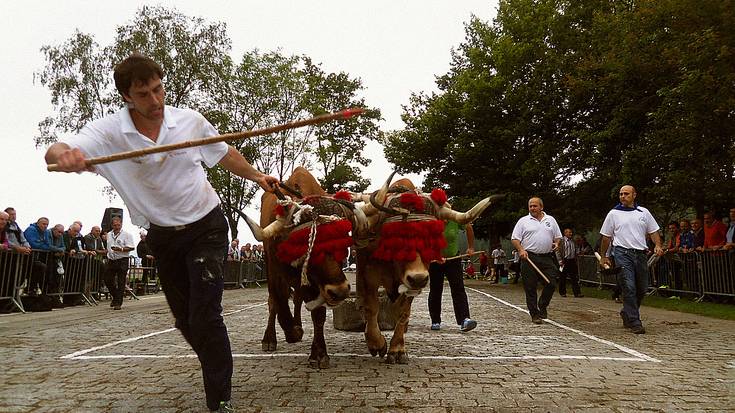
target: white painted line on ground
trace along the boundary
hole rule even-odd
[[[125,339],[99,346],[79,351],[60,357],[62,359],[77,359],[78,357],[88,353],[102,349],[111,347],[120,344],[132,342],[176,330],[175,328],[170,328],[165,330],[159,331],[136,337]]]
[[[646,361],[658,363],[662,361],[611,341],[603,339],[567,326],[549,319],[544,319],[544,322],[577,334],[597,342],[614,347],[628,354]],[[492,295],[476,289],[467,287],[467,289],[490,298],[512,308],[528,314],[528,310],[522,308]]]
[[[527,355],[523,356],[411,356],[412,359],[431,360],[458,360],[481,361],[506,360],[516,360],[520,361],[529,360],[590,360],[613,361],[640,362],[646,362],[647,360],[637,357],[617,357],[595,356],[585,356],[563,355],[556,356],[550,355]],[[124,359],[169,359],[196,358],[196,354],[188,354],[186,355],[117,355],[83,356],[75,357],[76,360]],[[309,355],[305,353],[274,353],[248,354],[236,353],[231,356],[235,358],[260,359],[291,358],[305,358]],[[329,354],[331,358],[372,358],[376,357],[368,354],[340,353]]]
[[[133,342],[176,330],[175,327],[155,332],[110,343],[79,351],[59,357],[62,359],[84,359],[83,355],[89,353],[99,350],[115,346],[115,345]],[[222,314],[226,316],[234,314],[250,309],[262,306],[267,304],[267,302],[253,305],[237,310]],[[90,356],[86,356],[88,359]]]

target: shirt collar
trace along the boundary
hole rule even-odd
[[[121,111],[121,117],[120,115],[121,125],[121,129],[124,134],[138,134],[139,132],[136,128],[131,117],[129,107],[128,109],[127,104]],[[169,106],[164,106],[164,113],[163,126],[168,129],[175,128],[177,125],[176,120],[170,110]]]
[[[529,215],[528,215],[530,219],[535,220],[539,222],[542,222],[546,217],[545,211],[544,213],[542,210],[542,215],[541,219],[536,219],[530,212]]]

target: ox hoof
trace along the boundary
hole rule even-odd
[[[379,349],[375,349],[371,348],[369,350],[372,356],[374,356],[379,355],[381,358],[385,356],[387,352],[387,342],[384,342],[383,346]]]
[[[302,327],[300,326],[294,326],[290,334],[285,334],[287,343],[294,343],[299,342],[302,340],[303,334],[304,332]]]
[[[311,368],[320,369],[325,369],[329,368],[329,356],[325,355],[320,357],[314,356],[310,356],[309,359],[309,365]]]
[[[262,350],[266,352],[271,352],[276,351],[277,347],[277,343],[275,342],[269,342],[263,341],[262,344]]]
[[[408,364],[408,355],[404,352],[392,352],[387,354],[386,360],[386,364]]]

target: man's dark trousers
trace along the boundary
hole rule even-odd
[[[544,273],[551,283],[546,283],[542,276],[529,264],[527,260],[521,260],[521,272],[523,279],[527,305],[531,317],[540,316],[542,311],[546,309],[550,303],[551,299],[556,288],[556,280],[559,273],[556,259],[553,253],[545,254],[537,254],[528,252],[528,258]],[[544,285],[541,295],[537,302],[537,285],[540,281]]]
[[[441,264],[439,263],[431,263],[429,268],[430,288],[428,300],[430,315],[432,323],[441,323],[441,307],[444,279],[445,275],[449,284],[452,297],[452,301],[457,324],[461,325],[466,318],[470,318],[470,314],[468,300],[464,286],[461,263],[459,259],[454,259]]]
[[[112,305],[122,305],[125,290],[128,267],[129,267],[129,260],[128,257],[114,260],[108,260],[105,271],[104,281],[112,297]]]
[[[572,288],[574,296],[578,296],[581,295],[581,291],[578,276],[578,271],[576,257],[571,259],[563,259],[563,271],[561,271],[559,278],[559,295],[566,295],[566,283],[567,279],[570,281]]]
[[[220,401],[228,401],[231,397],[231,381],[233,365],[230,343],[222,315],[223,269],[228,247],[228,226],[221,209],[217,207],[203,218],[181,229],[151,225],[148,234],[147,243],[157,260],[160,280],[170,308],[176,320],[176,326],[198,356],[202,367],[207,406],[212,410],[217,410]]]

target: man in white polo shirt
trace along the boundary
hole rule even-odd
[[[123,299],[125,290],[129,265],[129,253],[134,250],[134,241],[132,235],[127,232],[122,230],[122,219],[116,216],[111,219],[111,226],[112,230],[107,235],[107,246],[108,250],[107,255],[108,260],[105,269],[104,281],[112,297],[111,307],[115,310],[120,310],[123,303]]]
[[[655,244],[654,253],[660,257],[664,254],[659,233],[659,226],[649,211],[635,203],[636,193],[634,186],[627,185],[620,187],[619,196],[619,203],[607,214],[600,231],[601,236],[600,255],[604,257],[600,264],[604,266],[610,266],[610,259],[605,255],[612,236],[613,240],[612,255],[615,261],[615,265],[622,268],[619,278],[619,284],[622,290],[623,308],[620,313],[624,326],[636,334],[644,334],[645,330],[640,319],[639,309],[648,288],[648,275],[646,249],[646,235],[650,234],[651,239]]]
[[[203,372],[207,406],[214,411],[231,412],[231,379],[233,367],[230,343],[222,316],[223,268],[228,246],[228,224],[219,206],[219,198],[208,181],[202,163],[211,168],[218,164],[228,171],[257,183],[266,191],[272,191],[278,180],[255,169],[237,150],[223,142],[178,150],[98,165],[93,168],[86,168],[84,159],[218,135],[214,127],[200,114],[192,110],[166,106],[162,68],[148,57],[134,53],[115,67],[114,74],[115,85],[126,106],[118,112],[88,123],[77,135],[54,144],[47,150],[46,163],[57,163],[62,171],[73,172],[94,170],[110,182],[126,203],[133,224],[148,228],[147,243],[158,263],[159,277],[179,330],[198,355]]]
[[[514,247],[518,252],[521,262],[521,274],[523,279],[527,305],[533,323],[541,324],[543,319],[547,318],[547,309],[556,287],[556,280],[559,275],[558,263],[553,252],[558,249],[562,235],[556,220],[551,216],[545,213],[542,198],[534,197],[528,201],[529,215],[520,218],[513,229],[511,241]],[[549,280],[548,284],[529,263],[529,259],[539,268]],[[536,288],[539,282],[546,283],[538,300]]]

